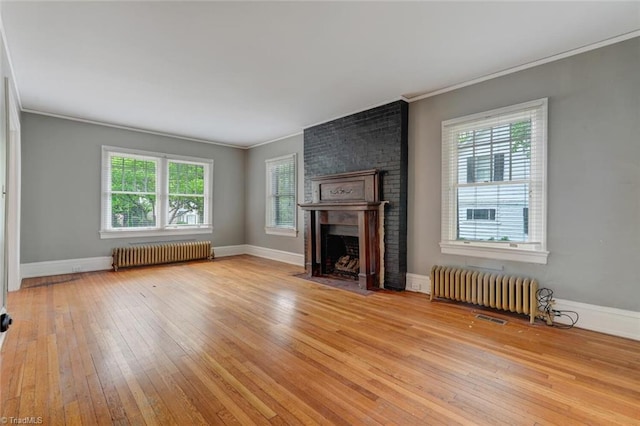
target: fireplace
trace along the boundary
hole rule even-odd
[[[313,202],[300,204],[307,216],[305,234],[306,240],[305,263],[306,273],[310,276],[337,276],[347,279],[356,279],[360,288],[369,290],[380,287],[380,266],[381,262],[379,224],[381,220],[379,209],[384,205],[380,200],[380,186],[379,171],[376,169],[311,178]]]
[[[339,231],[335,225],[322,225],[322,246],[324,254],[323,275],[328,275],[357,281],[360,270],[359,265],[359,239],[357,235],[346,235],[342,233],[347,231]]]

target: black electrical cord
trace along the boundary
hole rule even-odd
[[[562,310],[557,310],[553,309],[553,290],[546,288],[540,288],[537,292],[538,310],[551,318],[556,317],[563,317],[568,319],[572,324],[561,324],[554,322],[549,325],[563,329],[570,329],[579,321],[579,315],[576,311]]]

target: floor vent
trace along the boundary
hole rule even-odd
[[[475,317],[482,320],[492,322],[501,325],[505,325],[508,321],[504,320],[486,315],[482,314],[477,314]]]

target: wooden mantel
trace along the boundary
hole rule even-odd
[[[378,210],[381,203],[379,195],[379,173],[376,169],[363,171],[311,178],[313,202],[298,204],[306,212],[306,241],[305,264],[306,272],[311,276],[323,276],[323,268],[322,225],[348,225],[357,226],[358,230],[360,269],[358,276],[360,288],[373,289],[379,288],[380,257],[378,227]]]

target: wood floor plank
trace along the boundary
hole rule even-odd
[[[577,329],[565,330],[550,328],[540,322],[530,326],[526,317],[447,302],[431,302],[422,294],[379,291],[366,297],[297,278],[298,267],[245,255],[200,262],[28,279],[20,291],[9,293],[8,306],[15,321],[0,353],[0,417],[42,417],[43,424],[272,425],[357,424],[414,425],[433,424],[496,425],[570,424],[619,425],[640,424],[640,342]],[[509,321],[503,326],[475,320],[480,311]]]

